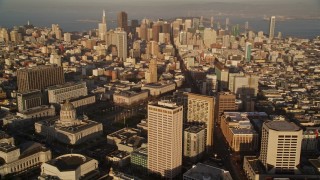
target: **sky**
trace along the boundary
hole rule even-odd
[[[69,30],[76,29],[80,31],[96,26],[97,23],[87,24],[82,20],[100,21],[103,9],[107,10],[107,19],[111,25],[116,19],[116,13],[120,11],[126,11],[130,19],[138,19],[149,18],[153,20],[160,18],[166,19],[171,18],[191,16],[196,17],[203,16],[207,18],[214,16],[216,20],[223,19],[229,17],[231,22],[235,19],[240,18],[249,20],[254,19],[262,19],[265,15],[269,16],[273,15],[291,17],[297,19],[319,19],[316,23],[320,22],[320,4],[320,0],[0,0],[0,27],[11,27],[15,25],[24,25],[29,19],[32,24],[43,26],[49,26],[53,23],[57,23]]]

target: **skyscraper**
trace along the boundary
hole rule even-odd
[[[190,122],[195,122],[203,124],[206,126],[206,147],[207,151],[210,151],[213,145],[213,134],[214,127],[213,129],[214,119],[214,101],[213,97],[209,96],[200,95],[196,94],[188,93],[188,102],[187,121]]]
[[[247,62],[251,62],[251,54],[252,44],[250,42],[246,42],[245,51],[245,58]]]
[[[102,22],[98,24],[98,29],[99,37],[101,40],[105,40],[105,36],[107,31],[106,16],[105,10],[103,10]]]
[[[23,92],[35,89],[43,90],[48,87],[51,86],[65,83],[63,68],[55,65],[45,65],[41,66],[38,66],[30,68],[19,69],[17,72],[17,78],[18,90],[19,92]]]
[[[153,41],[159,42],[159,34],[161,30],[161,25],[159,23],[155,23],[154,25],[153,23],[152,30],[152,37]]]
[[[207,48],[211,48],[211,45],[215,43],[216,43],[217,34],[215,30],[211,28],[205,28],[204,31],[204,39],[203,37],[204,44]]]
[[[123,59],[124,61],[127,57],[127,34],[123,29],[119,28],[114,32],[116,35],[116,44],[118,52],[118,57]]]
[[[259,158],[268,173],[293,173],[297,170],[297,166],[298,166],[300,162],[300,158],[302,138],[302,129],[292,122],[281,120],[279,121],[271,121],[263,123],[262,132],[260,156]]]
[[[275,16],[271,16],[270,19],[269,34],[269,38],[271,41],[274,37],[275,27]]]
[[[149,65],[149,70],[147,74],[145,75],[149,77],[146,77],[147,81],[147,83],[156,83],[158,81],[157,76],[157,60],[155,59],[151,59]]]
[[[176,103],[165,101],[160,101],[156,103],[152,103],[148,105],[148,168],[151,172],[156,173],[160,173],[164,177],[169,179],[173,178],[181,172],[182,158],[182,148],[183,110],[183,106],[176,105]]]
[[[119,11],[117,18],[118,28],[123,28],[124,30],[124,31],[128,32],[128,16],[126,12],[121,11],[120,13]]]
[[[234,93],[228,92],[220,92],[217,94],[216,103],[216,112],[215,116],[218,124],[219,123],[220,125],[221,120],[221,116],[222,116],[224,111],[236,111],[237,109],[237,107],[235,102],[236,98],[236,95]]]

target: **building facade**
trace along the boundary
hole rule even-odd
[[[41,106],[43,103],[43,96],[40,90],[31,90],[23,92],[18,92],[17,95],[17,99],[18,111],[20,112],[34,107]]]
[[[182,160],[182,139],[183,117],[183,107],[179,106],[174,103],[166,101],[160,101],[156,103],[152,103],[148,105],[148,169],[153,173],[161,174],[163,177],[172,179],[176,176],[181,172]]]
[[[245,113],[233,112],[225,112],[221,117],[221,126],[220,126],[223,134],[232,150],[237,152],[242,151],[254,151],[258,149],[259,141],[259,137],[258,133],[254,130],[252,125],[250,121]]]
[[[190,122],[195,122],[202,123],[206,125],[206,148],[208,152],[213,146],[213,142],[214,126],[213,128],[214,122],[214,101],[213,97],[209,96],[200,95],[196,94],[188,93],[188,102],[187,121]]]
[[[46,162],[41,165],[41,174],[38,178],[39,180],[54,179],[66,179],[70,180],[89,179],[96,179],[99,177],[98,162],[98,161],[89,157],[79,154],[66,154]]]
[[[21,144],[20,147],[14,146],[16,145],[9,143],[4,142],[0,143],[0,158],[2,162],[0,166],[0,179],[6,175],[9,174],[17,174],[26,171],[31,168],[33,168],[39,166],[43,163],[51,159],[51,151],[48,149],[42,146],[41,144],[33,142],[29,142]]]
[[[146,147],[142,147],[135,150],[136,151],[131,152],[131,164],[132,168],[141,172],[147,174],[148,170],[148,152]]]
[[[192,125],[190,126],[184,130],[184,154],[183,152],[184,158],[185,158],[193,162],[196,162],[201,159],[201,158],[205,151],[206,145],[206,129],[204,126],[198,125]]]
[[[216,100],[217,100],[216,105],[216,116],[217,122],[219,125],[221,121],[221,117],[223,113],[223,112],[228,111],[233,111],[237,110],[236,99],[236,95],[230,92],[218,92]]]
[[[138,102],[145,100],[148,98],[149,92],[146,90],[144,90],[140,92],[130,91],[122,91],[113,95],[113,100],[115,104],[122,105],[131,105]]]
[[[302,129],[295,124],[294,123],[282,120],[283,121],[270,121],[263,124],[262,130],[261,145],[260,156],[259,158],[262,163],[266,169],[270,173],[294,173],[298,170],[297,166],[299,165],[300,161],[301,148],[302,140]]]
[[[37,89],[39,90],[43,90],[48,87],[51,86],[65,83],[63,68],[55,65],[43,65],[39,66],[28,68],[21,69],[17,70],[17,79],[18,91],[21,92]]]
[[[87,89],[86,82],[69,82],[62,85],[59,85],[51,86],[47,88],[49,103],[60,103],[68,99],[75,98],[75,97],[84,96],[88,95],[88,91]]]

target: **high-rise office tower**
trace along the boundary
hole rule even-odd
[[[216,43],[217,34],[215,30],[210,28],[205,28],[204,31],[204,37],[203,39],[205,47],[210,48],[211,48],[211,45],[215,43]]]
[[[200,23],[200,19],[198,18],[193,18],[193,28],[197,30],[198,28],[199,30]]]
[[[186,19],[184,23],[185,26],[184,27],[185,29],[183,30],[188,31],[188,28],[189,30],[192,26],[192,20],[190,19]]]
[[[228,31],[229,25],[229,18],[226,18],[225,30]]]
[[[141,40],[147,40],[148,32],[148,25],[147,24],[143,22],[140,26],[140,31],[139,36]]]
[[[245,58],[247,62],[251,62],[251,54],[252,44],[250,42],[246,42],[245,51]]]
[[[64,41],[67,42],[71,42],[71,33],[64,33]]]
[[[123,29],[119,28],[114,32],[116,36],[116,44],[118,52],[118,57],[123,59],[124,61],[127,57],[127,34]]]
[[[167,22],[164,22],[162,25],[162,33],[169,33],[170,35],[171,31],[171,24]]]
[[[220,92],[217,94],[216,103],[216,112],[215,116],[218,124],[220,124],[221,120],[221,116],[223,115],[223,112],[228,111],[236,111],[237,109],[236,102],[235,104],[236,96],[234,93],[228,92]]]
[[[210,23],[210,27],[213,28],[214,28],[214,18],[215,17],[211,16]]]
[[[147,83],[156,83],[158,81],[157,76],[157,60],[155,59],[151,59],[149,65],[149,69],[147,73],[146,71],[146,77]]]
[[[246,34],[249,29],[249,22],[247,20],[245,23],[245,32]]]
[[[148,105],[148,169],[153,173],[160,173],[164,177],[169,179],[173,178],[181,172],[182,159],[183,123],[183,106],[177,104],[172,102],[164,101],[160,101],[156,103],[152,103]]]
[[[14,30],[10,32],[10,38],[12,42],[19,42],[22,40],[20,40],[18,31]]]
[[[98,29],[99,37],[101,40],[105,40],[105,36],[107,31],[106,16],[105,10],[103,10],[102,22],[98,24]]]
[[[124,30],[124,31],[128,32],[128,16],[126,12],[125,12],[122,11],[118,13],[117,21],[118,25],[118,28],[123,28]]]
[[[271,121],[263,123],[262,131],[260,156],[259,158],[262,163],[266,169],[267,173],[294,173],[297,169],[298,164],[299,166],[300,160],[301,146],[303,133],[302,129],[292,122],[285,121],[282,120],[278,121]]]
[[[158,23],[156,23],[152,25],[152,37],[153,41],[159,42],[159,34],[161,30],[161,25]]]
[[[22,92],[35,89],[43,90],[48,87],[51,86],[65,83],[63,68],[55,65],[41,65],[43,66],[38,66],[30,68],[19,69],[17,72],[17,76],[18,92]]]
[[[203,124],[206,126],[206,148],[207,152],[210,151],[213,145],[213,139],[214,129],[213,125],[214,123],[214,101],[213,97],[209,96],[200,95],[196,94],[188,93],[188,104],[187,121],[190,122],[195,122]]]
[[[271,41],[274,37],[275,27],[275,19],[276,21],[275,16],[271,16],[270,18],[269,33],[269,38]]]
[[[9,40],[9,35],[7,29],[3,28],[0,28],[0,42],[8,42]]]

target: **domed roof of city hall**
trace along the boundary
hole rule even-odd
[[[68,101],[70,100],[66,100],[66,102],[62,105],[61,110],[64,111],[70,111],[75,110],[75,109],[74,105],[70,102]]]

